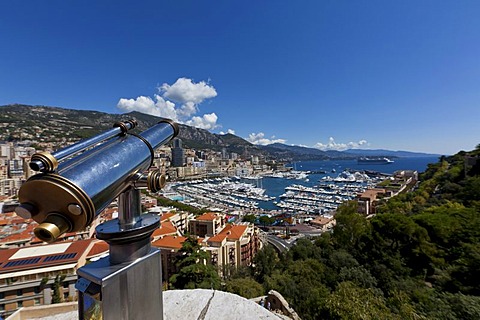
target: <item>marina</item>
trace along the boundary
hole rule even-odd
[[[245,214],[268,215],[275,216],[285,214],[296,216],[330,216],[343,202],[351,200],[364,191],[373,188],[380,182],[390,177],[396,170],[416,170],[421,172],[425,170],[427,163],[435,160],[431,158],[397,158],[394,163],[388,165],[376,164],[361,165],[355,160],[331,160],[298,162],[291,165],[291,170],[287,171],[271,172],[240,177],[223,177],[209,178],[186,181],[179,181],[168,184],[162,195],[172,200],[213,211],[239,211]]]
[[[373,188],[376,184],[384,179],[387,175],[378,173],[370,174],[363,172],[345,170],[337,174],[328,175],[324,174],[311,174],[303,171],[301,176],[295,173],[296,179],[286,175],[284,178],[272,177],[272,175],[242,178],[238,177],[229,177],[176,182],[169,185],[169,192],[163,193],[166,197],[200,208],[231,210],[242,210],[246,213],[285,213],[315,215],[328,214],[342,203],[353,199],[368,188]]]

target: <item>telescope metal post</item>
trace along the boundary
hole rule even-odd
[[[84,266],[77,271],[78,277],[76,286],[79,291],[79,319],[98,319],[98,315],[105,320],[110,319],[114,320],[121,319],[129,320],[134,319],[163,319],[162,276],[160,251],[151,247],[151,234],[159,225],[159,216],[149,214],[141,215],[141,197],[140,190],[130,187],[119,195],[119,218],[108,221],[97,227],[97,238],[107,241],[109,245],[109,256]]]
[[[125,191],[120,194],[118,198],[118,209],[119,215],[118,217],[120,224],[123,229],[128,229],[134,225],[140,217],[141,209],[141,195],[140,190],[130,187]]]

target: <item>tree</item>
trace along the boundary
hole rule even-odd
[[[64,280],[66,276],[65,275],[57,274],[54,280],[53,287],[52,300],[52,304],[59,303],[61,303],[63,300],[63,296],[62,292],[63,280]]]
[[[352,201],[339,207],[336,216],[335,214],[336,221],[336,225],[334,228],[334,240],[339,246],[349,250],[353,249],[358,243],[361,237],[368,233],[369,225],[365,217],[357,213],[357,203]]]
[[[244,216],[243,217],[242,221],[251,223],[255,223],[256,221],[256,216],[253,214],[248,214]]]
[[[266,276],[270,276],[275,268],[279,260],[279,258],[274,248],[270,245],[266,245],[258,252],[254,258],[254,266],[253,268],[255,277],[258,281],[263,282]]]
[[[260,296],[264,294],[264,290],[263,286],[252,278],[234,278],[236,279],[227,280],[225,286],[225,290],[232,293],[237,294],[248,299]]]
[[[358,319],[364,320],[373,319],[401,319],[401,317],[392,313],[385,304],[385,299],[381,296],[377,294],[371,289],[363,289],[356,286],[351,282],[341,282],[338,286],[334,293],[331,294],[326,300],[325,310],[326,312],[325,318],[332,319],[350,319],[354,320]]]
[[[259,221],[264,227],[268,225],[272,225],[275,221],[275,219],[266,215],[263,215],[259,217]]]
[[[220,278],[214,267],[206,262],[209,257],[207,253],[203,251],[195,238],[190,236],[183,243],[178,255],[176,264],[180,271],[169,279],[172,287],[176,289],[193,289],[197,288],[212,289],[216,289],[220,288]]]
[[[309,320],[320,319],[320,308],[324,303],[329,291],[323,283],[325,271],[325,266],[317,260],[311,259],[292,261],[285,270],[275,270],[270,277],[266,277],[265,284],[268,290],[273,289],[281,293],[291,304],[294,309],[301,315],[302,319]]]

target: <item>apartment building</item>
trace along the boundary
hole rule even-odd
[[[226,219],[224,214],[216,213],[209,212],[190,220],[188,226],[188,230],[191,234],[199,237],[214,236],[222,230],[225,225]]]
[[[226,224],[226,218],[224,214],[209,212],[190,220],[188,224],[188,229],[191,235],[196,236],[198,241],[204,250],[210,254],[210,263],[215,266],[221,275],[227,273],[233,268],[237,268],[240,266],[249,266],[253,262],[253,258],[260,248],[261,243],[258,229],[252,225],[247,223],[238,225],[234,224]],[[162,280],[167,282],[171,275],[178,271],[175,265],[177,254],[186,238],[175,234],[172,226],[174,225],[164,220],[164,227],[154,232],[154,242],[151,244],[161,250],[162,260]]]
[[[387,195],[387,190],[375,188],[376,189],[367,189],[362,193],[358,195],[356,199],[358,204],[357,208],[357,212],[363,214],[367,216],[376,213],[376,205],[379,199]]]
[[[5,317],[16,311],[18,308],[37,305],[47,305],[54,302],[54,293],[56,293],[59,299],[65,301],[71,301],[76,300],[75,282],[77,278],[76,270],[85,264],[87,256],[93,244],[91,239],[72,242],[63,242],[47,245],[42,245],[2,250],[0,252],[0,316]]]

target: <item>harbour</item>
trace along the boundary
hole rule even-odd
[[[435,161],[431,158],[400,158],[390,164],[363,165],[354,160],[318,161],[309,161],[296,163],[290,165],[293,170],[286,172],[277,172],[245,177],[219,177],[211,179],[201,179],[189,181],[175,182],[169,185],[170,198],[179,200],[184,203],[197,207],[206,208],[213,211],[217,210],[240,211],[246,214],[266,214],[273,215],[288,213],[294,215],[324,215],[328,216],[344,202],[351,200],[364,191],[372,188],[398,170],[415,170],[421,172],[425,170],[428,163]]]

